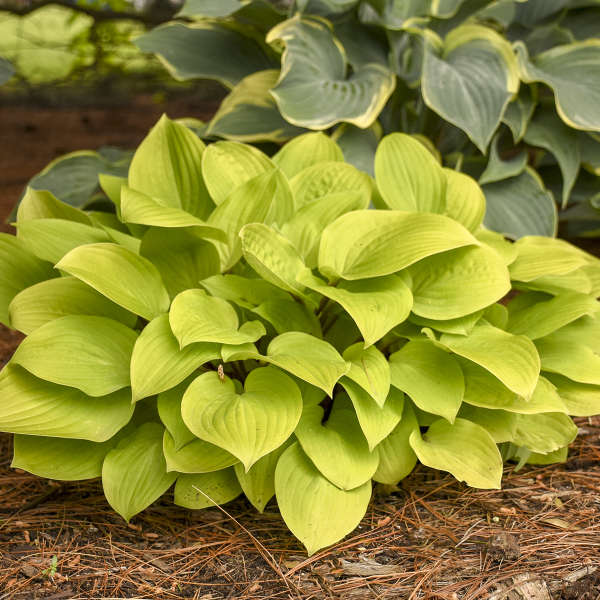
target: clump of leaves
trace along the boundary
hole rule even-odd
[[[488,203],[485,226],[516,238],[526,235],[555,235],[558,222],[554,199],[563,210],[566,236],[600,234],[600,38],[600,4],[595,0],[295,0],[287,13],[262,0],[187,0],[176,19],[141,36],[135,41],[141,49],[158,54],[177,79],[208,78],[217,80],[232,90],[203,134],[249,142],[286,140],[307,130],[337,128],[333,132],[351,163],[371,173],[375,148],[381,136],[396,130],[421,136],[444,161],[479,180]]]
[[[323,133],[304,134],[286,145],[271,159],[254,147],[227,141],[206,146],[188,128],[163,117],[136,151],[127,178],[100,174],[100,182],[116,212],[84,212],[57,200],[50,192],[28,190],[17,212],[17,236],[0,235],[0,320],[27,335],[0,376],[0,429],[15,434],[13,466],[53,479],[72,480],[101,477],[107,502],[128,521],[174,486],[174,503],[194,510],[225,503],[243,493],[260,512],[274,495],[284,520],[310,554],[342,538],[357,526],[371,498],[372,481],[396,485],[419,461],[479,488],[500,488],[503,455],[524,463],[563,461],[577,430],[569,416],[600,413],[600,261],[566,242],[546,237],[524,237],[513,243],[481,226],[486,203],[478,183],[464,174],[442,168],[419,142],[404,134],[392,134],[381,141],[375,159],[375,180],[344,161],[339,146]]]

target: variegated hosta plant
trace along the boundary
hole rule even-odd
[[[339,147],[323,133],[306,134],[285,145],[272,159],[253,147],[234,142],[217,142],[207,147],[186,127],[163,118],[137,149],[127,178],[101,174],[100,184],[114,205],[114,213],[84,212],[59,201],[48,192],[28,190],[17,212],[17,235],[0,237],[0,320],[27,335],[0,376],[0,429],[15,434],[13,466],[53,479],[74,480],[100,477],[108,503],[128,521],[173,487],[174,503],[193,510],[224,503],[242,494],[261,512],[274,495],[282,517],[310,554],[352,532],[366,512],[374,482],[395,485],[420,462],[478,488],[500,488],[504,456],[526,463],[563,461],[578,430],[569,416],[600,413],[600,261],[563,241],[544,237],[523,237],[514,244],[484,228],[485,198],[473,178],[441,167],[421,144],[405,134],[392,134],[381,141],[375,159],[376,181],[344,161]]]
[[[563,220],[563,236],[600,235],[600,0],[289,0],[287,12],[264,0],[187,0],[175,19],[141,36],[135,43],[143,50],[156,53],[177,79],[208,78],[221,82],[230,92],[202,135],[250,142],[286,140],[308,129],[332,130],[350,162],[369,173],[378,139],[396,130],[424,137],[447,165],[478,178],[489,206],[484,224],[515,239],[525,235],[555,235],[557,227],[556,200]]]

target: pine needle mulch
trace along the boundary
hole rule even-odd
[[[217,508],[194,512],[177,508],[165,498],[126,524],[106,505],[99,481],[71,483],[52,482],[10,469],[11,436],[0,435],[0,600],[107,599],[111,598],[220,600],[227,599],[339,599],[542,600],[600,600],[600,417],[577,420],[581,431],[566,464],[524,469],[516,473],[507,466],[502,491],[474,491],[443,474],[420,466],[395,490],[376,488],[370,508],[358,529],[344,541],[309,558],[287,530],[272,502],[261,516],[244,499],[225,505],[226,514]],[[5,329],[0,336],[9,345]]]

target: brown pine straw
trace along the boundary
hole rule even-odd
[[[513,466],[506,466],[502,491],[471,490],[446,474],[420,466],[395,490],[376,488],[371,505],[359,528],[344,541],[309,558],[286,528],[272,500],[262,516],[245,500],[239,499],[218,510],[188,511],[172,505],[172,492],[127,524],[106,504],[99,481],[55,483],[10,469],[12,436],[0,434],[0,600],[67,599],[176,599],[213,600],[236,599],[339,599],[466,600],[585,600],[600,599],[600,417],[576,420],[581,430],[565,465],[526,467],[515,474]]]

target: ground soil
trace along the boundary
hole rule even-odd
[[[98,481],[67,483],[48,481],[11,468],[11,437],[0,433],[0,600],[67,599],[201,599],[206,600],[288,598],[498,600],[600,600],[600,418],[577,420],[581,431],[566,464],[524,469],[517,473],[508,465],[502,491],[472,490],[441,473],[419,466],[397,489],[377,488],[368,512],[358,529],[343,542],[308,559],[297,541],[287,531],[272,502],[261,516],[243,499],[226,505],[227,514],[215,508],[197,512],[176,508],[167,496],[126,525],[107,505]],[[54,157],[65,152],[108,144],[134,148],[165,107],[171,116],[205,116],[209,106],[156,106],[143,97],[127,108],[43,109],[28,107],[0,107],[0,220],[7,216],[27,180]],[[0,368],[8,359],[21,336],[0,327]]]

